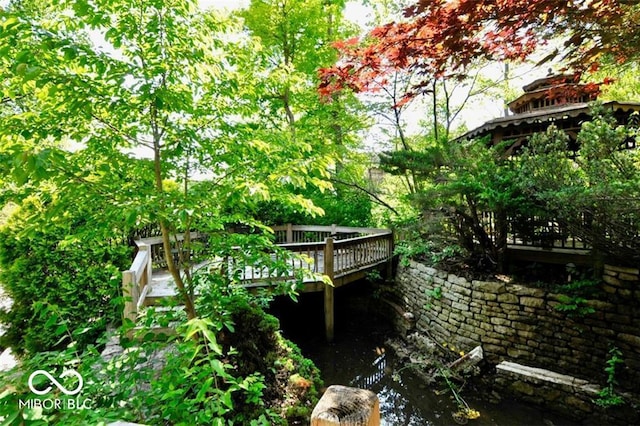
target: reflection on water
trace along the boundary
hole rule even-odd
[[[382,425],[393,426],[456,425],[451,415],[458,410],[449,392],[435,393],[446,389],[441,385],[435,389],[427,388],[408,365],[402,365],[392,352],[385,347],[385,342],[392,334],[391,328],[385,320],[362,309],[362,301],[356,300],[352,292],[336,289],[336,319],[335,341],[329,344],[324,341],[322,294],[307,294],[302,296],[298,304],[285,300],[278,300],[273,306],[272,311],[280,319],[284,335],[298,345],[305,356],[313,360],[320,369],[326,386],[338,384],[373,390],[379,397]],[[542,411],[538,408],[516,403],[493,404],[482,400],[481,396],[470,395],[468,391],[462,394],[469,405],[480,412],[480,418],[468,421],[471,426],[506,425],[571,425],[572,423]]]

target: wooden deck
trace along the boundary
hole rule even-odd
[[[194,266],[191,272],[204,268],[225,271],[233,285],[240,285],[253,291],[259,288],[270,288],[283,283],[301,282],[300,292],[325,292],[325,322],[327,326],[327,340],[333,340],[333,289],[364,278],[370,271],[383,268],[390,269],[393,256],[393,235],[390,230],[369,228],[306,226],[287,225],[273,228],[279,248],[286,250],[279,255],[274,253],[266,257],[286,265],[285,272],[280,267],[278,273],[266,266],[244,265],[232,257],[203,262]],[[135,322],[139,311],[145,306],[156,305],[162,299],[175,297],[178,293],[171,274],[165,269],[157,269],[163,258],[161,238],[155,237],[136,241],[139,251],[129,270],[123,272],[123,294],[130,299],[125,304],[123,316]],[[198,233],[192,233],[190,238],[198,238]],[[181,242],[184,237],[178,236],[177,243]]]

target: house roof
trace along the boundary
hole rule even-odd
[[[507,128],[511,126],[520,126],[546,122],[552,122],[565,119],[574,118],[584,114],[589,116],[590,112],[590,105],[587,103],[574,103],[563,106],[507,116],[498,118],[488,121],[481,126],[469,131],[456,140],[472,139],[484,136],[493,132],[499,128]],[[624,102],[610,101],[602,104],[603,108],[612,110],[614,113],[618,111],[627,112],[640,111],[640,102]]]

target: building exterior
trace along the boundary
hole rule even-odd
[[[591,120],[591,108],[589,103],[596,100],[599,92],[597,85],[575,83],[573,75],[550,75],[544,78],[539,79],[523,87],[524,93],[508,104],[511,114],[505,117],[496,118],[485,123],[479,127],[466,133],[458,140],[465,140],[488,137],[492,145],[508,140],[513,141],[507,153],[509,155],[515,154],[520,147],[524,145],[531,135],[546,131],[549,126],[553,124],[560,129],[564,130],[569,137],[569,149],[576,151],[577,145],[576,138],[583,122]],[[640,102],[629,102],[609,101],[603,103],[602,107],[606,110],[610,110],[620,125],[634,123],[637,119],[633,112],[640,112]],[[629,139],[627,148],[635,148],[635,141]]]

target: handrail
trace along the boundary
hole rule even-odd
[[[135,257],[130,268],[122,272],[123,278],[123,294],[125,298],[125,304],[123,312],[123,318],[131,320],[135,322],[138,311],[141,307],[149,287],[147,286],[151,283],[152,269],[152,264],[151,245],[145,243],[140,241],[135,241],[138,248],[138,252]]]
[[[288,273],[278,275],[270,268],[260,268],[255,265],[243,265],[230,258],[225,268],[230,274],[238,274],[244,283],[259,283],[264,285],[266,281],[292,280],[297,271],[305,270],[312,274],[323,274],[332,280],[360,271],[389,260],[393,253],[393,233],[388,229],[345,227],[338,226],[288,225],[271,227],[276,232],[287,232],[287,240],[293,240],[296,232],[307,232],[316,234],[306,236],[322,238],[317,241],[294,241],[277,244],[281,248],[299,255],[306,256],[312,260],[308,262],[298,257],[287,258]],[[139,250],[129,269],[123,272],[123,292],[126,299],[123,317],[135,321],[138,311],[142,307],[152,279],[152,269],[164,259],[164,255],[161,236],[135,240]],[[172,243],[180,244],[184,239],[184,234],[178,234],[172,239]],[[191,240],[207,236],[195,232],[191,232]],[[340,240],[340,234],[348,236]]]
[[[390,259],[393,253],[393,236],[392,231],[383,229],[365,228],[371,230],[375,229],[376,233],[339,240],[329,236],[322,241],[285,243],[276,245],[281,248],[312,258],[312,262],[305,262],[298,259],[292,259],[290,274],[286,277],[276,277],[280,279],[292,279],[298,270],[306,270],[312,273],[323,274],[333,279],[342,277],[350,273],[368,268],[374,265]],[[242,282],[262,282],[276,278],[271,271],[254,268],[250,265],[244,268],[237,267],[232,263],[230,269],[240,274]],[[327,265],[332,265],[329,271]],[[358,228],[346,228],[352,230]],[[331,243],[331,249],[327,248]]]
[[[338,233],[362,233],[373,234],[390,232],[388,229],[381,228],[359,227],[350,227],[333,225],[329,226],[321,225],[278,225],[270,227],[274,231],[284,231],[290,228],[295,231],[306,231],[315,232],[330,231]]]
[[[385,233],[390,231],[385,229],[375,228],[367,228],[349,227],[333,225],[329,226],[313,225],[296,225],[288,224],[272,227],[276,240],[277,244],[288,243],[307,243],[323,241],[328,237],[334,237],[337,239],[345,239],[362,236]]]

